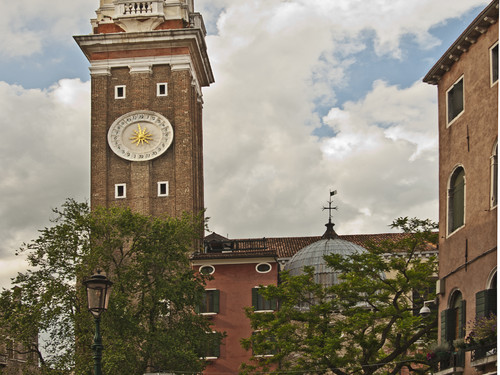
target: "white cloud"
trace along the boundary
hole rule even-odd
[[[52,209],[61,205],[65,198],[71,197],[82,200],[89,196],[89,149],[90,85],[76,80],[61,80],[59,83],[44,91],[36,89],[27,90],[21,87],[0,82],[0,125],[3,141],[0,150],[0,157],[4,166],[0,183],[0,194],[2,202],[0,206],[0,215],[2,224],[0,228],[0,257],[10,264],[21,264],[13,259],[15,251],[20,247],[21,243],[35,238],[37,230],[47,225]],[[9,269],[13,275],[18,271]]]
[[[388,54],[401,59],[400,43],[401,37],[409,34],[413,36],[421,48],[429,48],[441,43],[429,33],[431,27],[444,23],[448,19],[458,17],[471,8],[488,4],[489,0],[445,0],[437,2],[433,0],[383,0],[377,1],[349,0],[261,0],[249,2],[245,0],[219,0],[214,2],[210,0],[199,0],[196,5],[208,23],[217,23],[219,36],[229,31],[235,34],[233,39],[237,43],[240,37],[251,38],[255,36],[252,32],[245,34],[237,32],[243,28],[252,31],[247,26],[260,24],[273,34],[277,31],[303,29],[307,24],[307,29],[315,34],[309,34],[308,44],[317,43],[316,38],[331,34],[333,38],[349,36],[352,41],[359,39],[360,31],[371,30],[376,34],[375,47],[378,54]],[[299,39],[296,46],[304,46]],[[218,14],[219,18],[215,21]]]
[[[323,140],[321,149],[332,163],[332,173],[337,175],[343,186],[343,193],[339,199],[368,217],[361,228],[383,230],[382,224],[387,224],[399,216],[416,216],[437,219],[437,104],[435,98],[435,88],[419,82],[406,89],[390,86],[383,82],[377,81],[370,92],[360,101],[346,103],[343,109],[333,108],[323,121],[337,131],[336,137]],[[348,218],[345,224],[346,231],[353,232],[361,230],[359,218]]]
[[[356,62],[352,56],[366,48],[359,36],[363,30],[374,30],[380,45],[379,53],[398,55],[400,38],[411,29],[419,42],[428,42],[427,35],[429,26],[445,19],[449,13],[428,15],[425,26],[416,26],[428,10],[429,2],[376,2],[380,6],[360,1],[265,1],[246,2],[232,1],[227,3],[218,20],[218,34],[209,36],[208,43],[217,82],[205,91],[205,164],[206,202],[213,230],[235,237],[321,234],[326,215],[320,212],[330,188],[337,188],[340,210],[337,215],[339,230],[344,233],[378,232],[389,230],[387,226],[396,216],[407,215],[436,218],[437,214],[437,117],[434,87],[418,82],[405,90],[381,81],[374,82],[373,89],[357,102],[346,103],[341,108],[336,105],[336,88],[348,84],[347,68]],[[320,140],[311,135],[314,128],[321,125],[322,121],[340,133],[335,137]],[[332,108],[325,119],[318,118],[314,108],[319,98],[322,106]],[[471,7],[471,1],[456,4],[462,11]]]
[[[96,2],[85,0],[74,0],[70,1],[64,0],[37,1],[29,0],[17,0],[3,2],[3,10],[0,14],[0,51],[0,59],[6,59],[16,57],[30,56],[43,52],[43,48],[52,42],[62,43],[68,45],[73,42],[69,35],[80,33],[88,34],[90,30],[89,18],[98,5]]]
[[[390,231],[387,225],[398,216],[437,217],[437,113],[434,88],[419,82],[406,89],[390,86],[382,82],[376,82],[372,90],[360,101],[346,103],[343,109],[334,107],[322,121],[337,132],[336,137],[319,140],[310,135],[310,129],[303,125],[311,114],[291,111],[289,107],[274,106],[275,117],[263,111],[256,111],[249,120],[244,116],[239,117],[240,106],[226,108],[221,117],[220,95],[207,101],[207,110],[206,155],[207,162],[206,181],[208,215],[212,217],[212,230],[232,236],[320,235],[327,216],[319,211],[327,199],[330,187],[340,191],[336,198],[340,209],[334,216],[340,234]],[[217,124],[224,124],[227,116],[237,119],[230,125],[222,128]],[[263,100],[275,101],[272,97],[264,97]],[[290,97],[301,96],[291,91]]]
[[[387,0],[381,1],[341,0],[196,0],[196,7],[214,33],[207,38],[208,50],[217,83],[204,90],[205,201],[212,230],[235,237],[320,235],[327,217],[321,210],[327,199],[329,188],[337,189],[339,211],[333,214],[339,233],[383,232],[394,218],[403,215],[437,218],[436,106],[435,88],[417,82],[406,89],[376,80],[367,93],[359,93],[357,102],[339,103],[338,89],[350,85],[349,69],[372,41],[377,54],[405,59],[399,42],[410,34],[422,49],[439,43],[428,30],[476,6],[487,4],[486,0]],[[30,90],[0,82],[0,100],[2,139],[0,155],[4,168],[0,184],[0,239],[0,258],[13,274],[20,263],[11,256],[22,242],[35,238],[37,229],[46,225],[52,207],[59,206],[67,196],[82,200],[89,196],[89,84],[74,80],[61,80],[47,90]],[[8,2],[8,11],[0,13],[0,60],[46,52],[47,46],[54,41],[58,46],[75,48],[70,35],[90,32],[89,19],[98,5],[98,0],[54,0],[49,3],[30,0]],[[311,134],[320,126],[329,126],[338,133],[335,137],[319,139]],[[321,119],[317,112],[318,104],[328,115]]]

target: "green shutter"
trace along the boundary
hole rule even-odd
[[[464,198],[465,200],[464,191],[464,172],[462,168],[456,175],[455,179],[453,181],[453,196],[452,200],[453,208],[453,224],[452,231],[458,228],[464,224]]]
[[[466,325],[466,301],[462,300],[460,304],[459,310],[458,313],[458,324],[459,322],[458,337],[456,338],[463,338],[465,337]]]
[[[255,310],[257,310],[259,309],[258,304],[258,288],[252,288],[252,306],[253,306]]]
[[[271,310],[275,311],[278,310],[278,302],[276,298],[273,298],[271,301]]]
[[[441,328],[440,332],[441,336],[441,343],[443,343],[447,341],[446,338],[446,327],[447,323],[446,318],[446,311],[448,310],[443,310],[441,313],[440,317],[441,323]]]
[[[215,313],[219,313],[219,308],[220,294],[220,290],[214,290],[213,293],[214,293],[213,298],[213,309]]]
[[[487,292],[486,308],[487,312],[487,316],[488,316],[492,313],[496,315],[497,313],[497,289],[488,289]]]
[[[478,318],[482,318],[486,316],[486,308],[487,290],[483,290],[481,291],[476,293],[476,317]]]
[[[212,344],[214,355],[215,357],[219,358],[220,356],[220,345],[218,341],[218,337],[217,334],[213,334]]]
[[[487,317],[492,313],[496,314],[496,304],[497,302],[496,289],[487,289],[476,293],[476,317],[479,318]]]
[[[445,329],[444,336],[444,341],[447,342],[453,341],[456,337],[455,338],[456,316],[456,311],[453,307],[452,309],[448,309],[444,311],[445,315],[445,319],[446,323],[444,329]]]

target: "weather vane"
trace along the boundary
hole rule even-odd
[[[328,203],[328,207],[323,207],[323,210],[328,210],[329,212],[329,223],[331,223],[332,215],[332,210],[337,210],[338,208],[337,206],[333,207],[332,206],[332,197],[337,194],[337,190],[331,191],[330,189],[330,197]]]

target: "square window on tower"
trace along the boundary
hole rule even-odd
[[[126,184],[115,184],[115,198],[118,199],[126,198]]]
[[[158,188],[157,192],[159,197],[165,197],[169,195],[168,182],[166,181],[161,181],[163,182],[158,182]]]
[[[168,95],[167,84],[168,83],[157,83],[157,96],[166,96]]]
[[[124,99],[126,96],[126,86],[124,85],[118,85],[120,86],[115,86],[115,99]]]

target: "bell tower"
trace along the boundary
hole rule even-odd
[[[97,17],[91,20],[92,34],[74,37],[90,63],[91,85],[91,207],[122,205],[142,214],[179,216],[184,211],[198,213],[204,208],[202,119],[202,88],[210,85],[214,80],[206,49],[205,39],[206,33],[201,15],[194,12],[193,0],[100,0],[100,6],[96,13]]]

